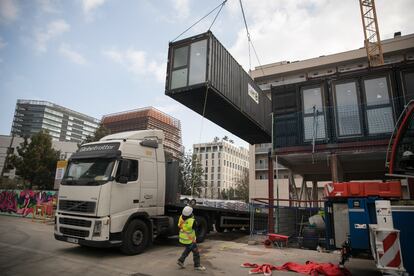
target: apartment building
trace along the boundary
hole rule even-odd
[[[216,138],[214,142],[195,144],[193,146],[193,152],[197,157],[202,166],[204,173],[203,181],[205,186],[203,193],[203,197],[214,198],[220,198],[222,190],[227,190],[231,188],[235,189],[240,180],[245,177],[249,169],[249,151],[245,148],[236,146],[232,143],[226,140]]]

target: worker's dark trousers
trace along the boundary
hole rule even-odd
[[[194,266],[196,267],[200,266],[200,256],[198,247],[196,243],[192,243],[192,244],[185,245],[184,244],[185,248],[180,258],[179,257],[179,261],[184,262],[186,258],[190,253],[191,252],[193,252],[193,256]]]

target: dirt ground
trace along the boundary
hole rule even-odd
[[[156,242],[145,253],[134,256],[124,256],[116,248],[108,249],[87,248],[54,240],[53,234],[53,225],[36,222],[32,222],[32,220],[6,216],[0,216],[0,275],[7,275],[55,275],[133,275],[137,276],[154,275],[194,275],[198,274],[207,275],[248,275],[248,269],[240,267],[243,262],[258,263],[269,263],[275,265],[281,265],[286,262],[294,262],[303,263],[307,261],[337,263],[340,255],[328,253],[320,253],[316,251],[288,248],[279,249],[275,248],[265,248],[262,244],[252,245],[247,244],[248,236],[242,233],[211,233],[205,243],[200,244],[202,264],[206,265],[207,271],[201,272],[194,271],[191,256],[187,259],[185,269],[177,268],[176,261],[183,249],[178,243],[176,239]],[[360,259],[351,259],[347,266],[353,275],[379,275],[372,260]],[[294,272],[273,272],[273,275],[295,275]]]

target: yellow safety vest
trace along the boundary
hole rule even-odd
[[[195,231],[193,228],[193,226],[195,219],[191,217],[185,220],[183,220],[182,216],[180,216],[178,226],[180,230],[179,233],[179,239],[180,243],[185,244],[190,244],[196,241],[196,238]]]

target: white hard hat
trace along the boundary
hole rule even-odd
[[[189,206],[188,206],[184,207],[184,208],[182,212],[182,215],[185,216],[191,216],[192,212],[193,212],[193,208]]]

